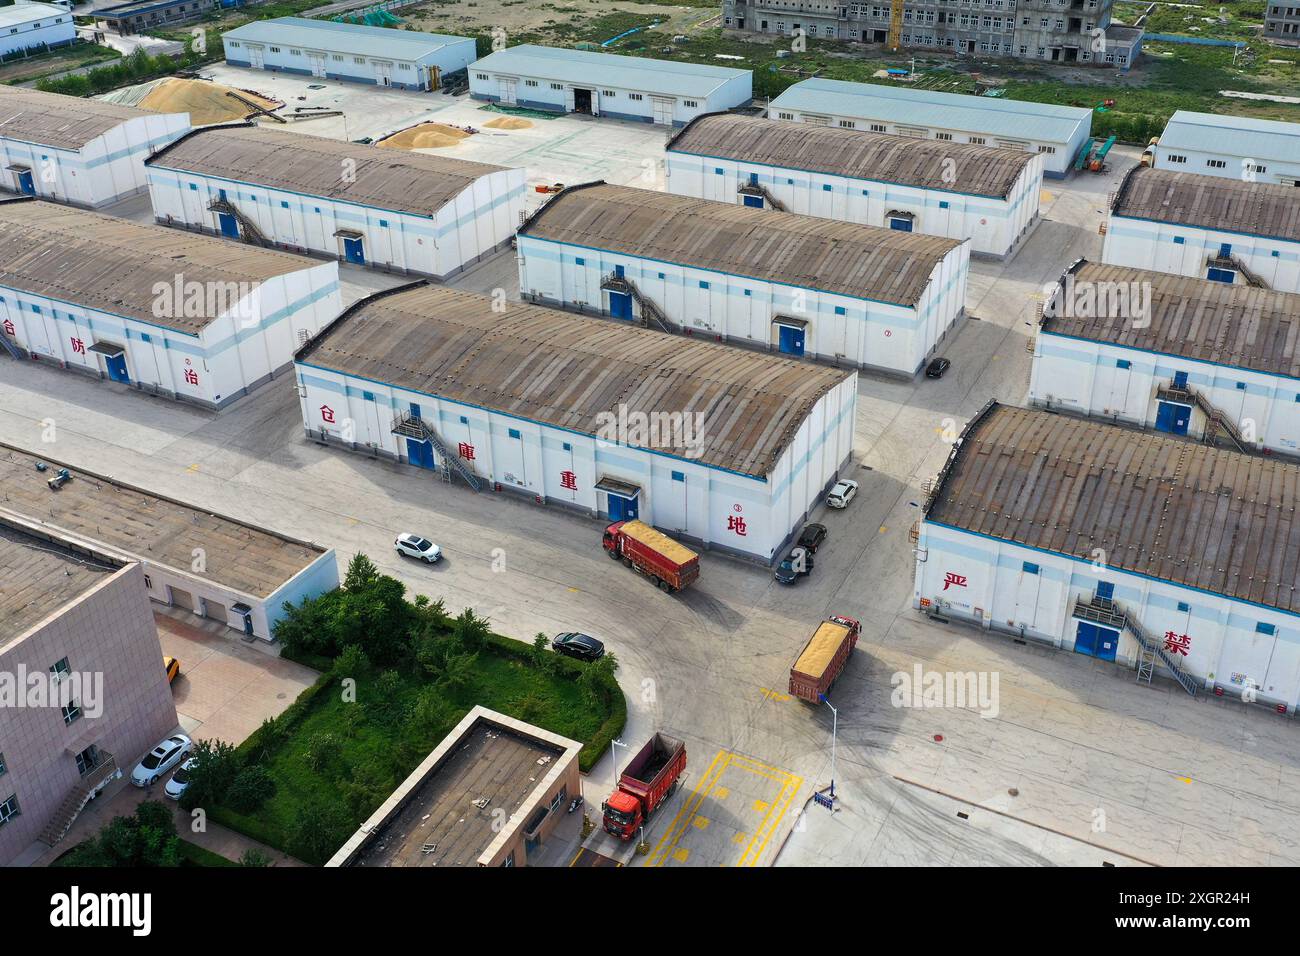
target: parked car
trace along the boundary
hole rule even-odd
[[[436,563],[442,556],[439,546],[425,538],[411,533],[402,533],[395,539],[394,546],[398,554],[425,561],[430,564]]]
[[[575,658],[588,661],[595,661],[604,655],[605,649],[602,642],[588,635],[576,632],[568,632],[557,635],[552,642],[553,651]]]
[[[170,799],[178,800],[189,784],[189,775],[195,765],[195,760],[191,758],[185,760],[172,776],[165,786],[164,793]]]
[[[925,372],[926,377],[936,379],[941,378],[951,365],[950,360],[940,357],[936,357],[927,366]]]
[[[827,494],[826,503],[829,508],[843,509],[852,501],[856,494],[859,486],[857,482],[849,479],[840,479]]]
[[[192,740],[184,734],[176,734],[160,742],[139,762],[132,772],[131,781],[135,786],[143,788],[151,785],[182,761],[192,748]]]
[[[812,554],[802,547],[794,547],[789,553],[778,565],[774,573],[775,580],[783,584],[792,584],[797,582],[798,578],[808,575],[814,567],[814,560]]]
[[[164,656],[163,659],[165,670],[169,684],[174,683],[180,672],[180,661],[172,656]]]
[[[827,530],[824,525],[817,523],[810,523],[804,527],[796,543],[800,547],[807,549],[809,553],[815,553],[827,536]]]

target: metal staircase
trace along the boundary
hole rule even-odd
[[[271,246],[272,244],[255,224],[227,199],[218,198],[212,200],[208,207],[209,211],[234,217],[240,228],[240,237],[244,242],[263,246]]]
[[[641,308],[641,325],[650,329],[652,321],[661,331],[671,333],[680,332],[680,327],[666,316],[651,300],[641,294],[637,286],[624,276],[611,272],[604,277],[601,283],[601,289],[630,295]]]
[[[436,451],[443,466],[441,472],[444,481],[450,482],[453,469],[476,493],[482,490],[482,479],[474,473],[460,456],[451,452],[432,427],[422,418],[406,413],[394,417],[391,433],[399,436],[429,441]]]
[[[75,786],[55,812],[39,837],[40,841],[51,847],[61,841],[91,797],[111,780],[122,775],[112,754],[101,750],[99,763]]]
[[[1224,412],[1212,404],[1198,391],[1186,385],[1171,384],[1157,387],[1157,398],[1181,404],[1193,404],[1206,416],[1207,424],[1202,440],[1209,445],[1214,443],[1218,432],[1225,434],[1238,451],[1250,454],[1253,450],[1249,443],[1244,440],[1238,428]]]
[[[1263,289],[1271,289],[1268,283],[1247,268],[1240,258],[1234,255],[1221,256],[1213,255],[1207,257],[1206,263],[1208,267],[1238,272],[1250,286]]]
[[[1137,678],[1139,682],[1151,683],[1157,659],[1164,664],[1174,678],[1190,696],[1196,696],[1195,679],[1185,670],[1180,660],[1165,648],[1163,641],[1150,634],[1137,620],[1114,601],[1094,595],[1089,600],[1081,596],[1076,599],[1073,617],[1116,630],[1127,631],[1137,640],[1141,650],[1138,662]]]
[[[25,357],[21,350],[10,338],[6,333],[0,330],[0,346],[13,358],[18,361],[23,361]]]
[[[738,186],[738,194],[743,195],[749,195],[761,197],[767,206],[776,211],[788,211],[786,207],[778,200],[763,186],[757,183],[748,182]]]

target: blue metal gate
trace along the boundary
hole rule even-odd
[[[749,195],[748,194],[743,196],[743,204],[746,206],[758,208],[763,208],[764,204],[763,197],[759,196]]]
[[[127,383],[131,382],[127,371],[124,353],[109,357],[106,357],[106,365],[108,374],[111,380],[116,382]]]
[[[622,319],[629,320],[633,319],[632,300],[630,294],[613,291],[609,291],[609,298],[610,313],[612,317]]]
[[[1189,406],[1163,401],[1159,401],[1155,426],[1157,430],[1177,435],[1187,435],[1191,414],[1191,410]]]
[[[804,353],[804,329],[785,326],[779,326],[779,352],[801,357]]]
[[[408,437],[408,458],[411,465],[432,470],[436,470],[432,446],[430,442]]]
[[[25,195],[35,195],[34,182],[31,171],[19,171],[17,174],[19,186],[21,193]]]
[[[361,238],[344,238],[344,245],[345,259],[347,262],[361,265],[365,265],[365,258],[363,248],[363,242]]]
[[[239,238],[238,224],[234,216],[226,213],[219,213],[219,222],[221,235],[228,238],[237,239]]]
[[[1234,271],[1210,267],[1207,272],[1206,280],[1231,284],[1234,282],[1236,274]]]
[[[639,512],[638,498],[628,498],[612,493],[607,493],[608,506],[608,513],[610,522],[637,519]]]
[[[1077,629],[1074,651],[1106,661],[1115,661],[1119,637],[1118,631],[1100,626],[1084,621],[1076,621]]]

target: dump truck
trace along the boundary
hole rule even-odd
[[[659,806],[674,793],[686,764],[685,742],[661,733],[656,733],[631,760],[619,778],[616,791],[602,804],[604,830],[624,841],[631,840]]]
[[[625,565],[649,577],[658,587],[667,592],[682,591],[699,577],[699,556],[685,546],[641,521],[633,519],[611,523],[605,530],[602,543],[612,560],[622,560]]]
[[[833,614],[820,624],[790,670],[789,693],[809,703],[818,704],[822,695],[827,694],[846,666],[859,637],[861,623],[851,618]]]

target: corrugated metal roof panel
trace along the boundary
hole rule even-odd
[[[245,42],[261,42],[333,52],[412,61],[432,53],[452,43],[463,42],[472,38],[295,17],[282,17],[247,23],[223,34],[223,40],[232,39]]]
[[[134,222],[40,200],[0,201],[0,284],[196,335],[217,316],[157,315],[158,283],[174,289],[176,281],[206,283],[251,283],[318,266],[319,261],[208,236]]]
[[[521,229],[519,234],[758,279],[914,307],[925,291],[935,267],[961,243],[951,239],[678,196],[659,192],[601,183],[568,189],[554,198]]]
[[[1006,197],[1023,171],[1033,161],[1034,155],[1025,151],[940,141],[916,140],[897,136],[730,114],[714,114],[693,119],[670,143],[667,150],[844,176],[866,180],[998,198]]]
[[[472,69],[501,74],[540,78],[593,86],[606,86],[658,94],[706,97],[723,84],[741,75],[749,76],[751,71],[694,63],[660,60],[626,55],[523,44],[495,52],[471,65]]]
[[[1295,187],[1261,183],[1135,166],[1123,181],[1112,206],[1113,215],[1300,241],[1300,198]]]
[[[429,217],[480,178],[505,168],[441,156],[357,144],[248,125],[199,129],[154,155],[146,165],[238,180],[273,188]],[[344,160],[353,161],[352,175],[345,178],[342,174]]]
[[[1086,309],[1106,315],[1046,315],[1042,325],[1043,331],[1274,374],[1300,377],[1300,360],[1295,342],[1300,332],[1300,295],[1120,266],[1085,262],[1073,274],[1075,289],[1104,296],[1118,285],[1141,287],[1143,297],[1149,295],[1149,321],[1137,324],[1130,310],[1103,308]]]
[[[1178,110],[1171,117],[1159,139],[1161,148],[1196,150],[1250,158],[1256,161],[1272,160],[1300,162],[1300,123],[1286,122],[1222,114],[1215,114]]]
[[[1300,465],[1207,446],[1154,433],[1036,410],[995,405],[963,436],[926,519],[1090,562],[1099,548],[1111,567],[1291,612],[1300,612],[1300,528],[1295,507],[1300,491]]]
[[[820,114],[837,115],[1000,136],[1009,139],[1064,143],[1069,142],[1081,124],[1090,124],[1090,110],[1073,107],[914,89],[905,86],[861,83],[814,78],[794,84],[771,102],[769,112],[789,108]]]
[[[8,138],[50,147],[75,150],[81,148],[97,137],[131,119],[160,115],[155,112],[89,99],[8,86],[0,84],[0,138]]]
[[[514,303],[504,312],[493,311],[491,297],[442,287],[425,285],[365,301],[314,339],[298,357],[304,363],[590,435],[597,435],[602,414],[700,414],[698,462],[761,478],[766,477],[816,402],[853,373],[580,316],[530,304]],[[642,446],[689,458],[668,433]]]

